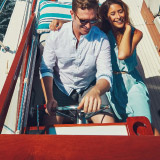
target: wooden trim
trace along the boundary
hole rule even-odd
[[[32,4],[32,8],[31,13],[34,13],[37,1],[38,0],[34,0]]]
[[[30,18],[27,26],[21,41],[17,51],[14,59],[12,65],[5,82],[0,96],[0,129],[0,133],[1,133],[4,123],[9,107],[13,94],[17,80],[19,75],[23,60],[24,55],[27,48],[27,44],[29,39],[28,40],[29,35],[31,32],[32,25],[35,17],[35,14],[33,13]]]
[[[0,135],[0,143],[1,141],[0,150],[0,159],[44,159],[49,160],[47,159],[68,160],[75,160],[75,159],[79,160],[84,159],[91,160],[99,160],[97,159],[104,160],[125,160],[158,160],[160,156],[159,146],[160,142],[160,138],[153,136],[94,136],[71,136],[41,135]]]
[[[141,136],[142,135],[153,135],[153,131],[150,123],[148,119],[148,118],[140,116],[138,117],[128,117],[127,120],[128,131],[129,135]]]
[[[124,123],[92,123],[88,124],[56,124],[51,127],[77,127],[90,126],[117,126],[121,125],[125,126],[128,124]]]
[[[144,0],[142,5],[141,12],[143,18],[145,22],[149,32],[151,36],[155,46],[156,46],[157,51],[160,56],[160,34],[157,29],[154,23],[154,17],[152,13],[149,8],[148,9],[146,3]]]
[[[127,118],[127,122],[119,123],[107,123],[101,124],[103,123],[96,124],[90,123],[92,124],[56,124],[52,126],[49,127],[80,127],[87,126],[85,127],[94,126],[125,126],[126,128],[126,130],[128,134],[128,136],[132,136],[149,135],[153,135],[153,131],[151,125],[149,121],[146,117],[138,116],[140,117],[129,117]],[[34,129],[36,132],[37,128],[38,127],[28,127],[30,128],[25,128],[25,132],[33,131]],[[47,134],[49,129],[50,128],[44,128],[46,127],[42,126],[38,129],[41,130],[45,130],[46,135]]]

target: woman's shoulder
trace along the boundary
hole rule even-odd
[[[98,26],[94,26],[93,25],[92,30],[95,34],[99,34],[101,36],[106,36],[106,35]]]
[[[100,27],[94,26],[92,27],[92,31],[89,33],[93,35],[92,36],[96,37],[94,38],[103,39],[107,39],[108,41],[108,36],[100,29],[98,28]]]

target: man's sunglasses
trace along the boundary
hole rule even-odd
[[[91,20],[85,20],[81,19],[76,15],[78,14],[75,14],[79,20],[80,22],[80,23],[84,25],[88,23],[93,24],[97,23],[97,19]]]

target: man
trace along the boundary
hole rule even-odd
[[[97,0],[73,0],[72,5],[72,10],[70,11],[72,18],[72,22],[64,24],[62,28],[58,31],[51,31],[47,39],[45,44],[44,51],[40,68],[43,80],[44,88],[46,96],[47,102],[47,111],[49,115],[55,117],[54,123],[62,123],[64,117],[58,116],[53,116],[53,109],[58,106],[63,106],[70,105],[79,104],[78,109],[83,109],[86,114],[93,112],[97,113],[90,119],[95,123],[106,123],[108,122],[113,123],[114,121],[112,110],[109,108],[99,112],[101,104],[102,105],[108,106],[108,99],[104,93],[110,89],[112,84],[112,69],[110,55],[110,46],[106,35],[95,26],[97,19],[97,14],[99,5]]]

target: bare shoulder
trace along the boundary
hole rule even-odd
[[[143,36],[142,30],[141,32],[140,30],[135,28],[134,35],[135,36],[141,39]]]

